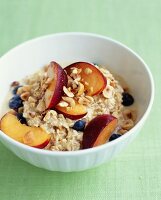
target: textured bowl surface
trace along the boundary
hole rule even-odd
[[[29,74],[31,74],[44,65],[48,63],[52,60],[54,60],[59,63],[65,62],[68,63],[79,61],[86,61],[96,63],[105,66],[114,73],[123,77],[131,89],[137,103],[138,114],[137,123],[128,133],[114,141],[101,146],[90,149],[71,152],[54,152],[37,149],[27,146],[15,141],[0,131],[0,139],[3,144],[20,158],[34,165],[48,170],[68,172],[85,170],[99,165],[111,159],[121,150],[131,142],[139,132],[145,121],[150,111],[154,96],[154,87],[152,75],[144,61],[135,53],[127,47],[109,38],[93,34],[81,33],[63,33],[61,34],[55,34],[42,37],[26,42],[9,51],[0,60],[0,89],[1,93],[0,98],[0,103],[1,107],[8,91],[10,83],[15,80],[19,80]]]

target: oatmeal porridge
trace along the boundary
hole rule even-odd
[[[9,102],[9,106],[10,110],[1,118],[1,130],[14,139],[20,142],[33,147],[54,151],[72,151],[94,147],[116,139],[127,132],[129,130],[135,125],[136,117],[136,110],[130,106],[134,103],[134,99],[130,92],[129,88],[121,85],[121,83],[117,80],[109,70],[100,66],[85,62],[79,62],[71,64],[63,69],[57,62],[51,62],[50,64],[44,67],[34,74],[30,75],[21,81],[14,81],[11,86],[12,97]]]

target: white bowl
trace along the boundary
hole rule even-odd
[[[77,61],[85,61],[92,62],[107,66],[115,73],[123,77],[131,89],[137,104],[138,114],[137,124],[129,131],[124,135],[114,141],[108,143],[94,148],[72,152],[66,152],[50,151],[33,148],[22,144],[12,139],[1,131],[0,132],[0,139],[3,144],[20,158],[38,167],[54,171],[68,172],[85,170],[99,165],[110,160],[112,158],[133,140],[140,130],[149,114],[152,104],[154,96],[154,86],[153,79],[148,67],[142,59],[135,53],[127,47],[118,42],[106,37],[93,34],[83,33],[64,33],[60,34],[55,34],[42,37],[26,42],[9,51],[0,60],[0,89],[1,93],[0,98],[0,105],[2,106],[6,93],[8,92],[10,83],[15,80],[19,80],[35,71],[52,60],[54,60],[59,63],[65,62],[69,63]]]

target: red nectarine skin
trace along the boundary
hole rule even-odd
[[[85,149],[100,145],[106,142],[110,136],[112,132],[115,128],[117,124],[117,120],[114,116],[106,114],[102,115],[100,115],[91,120],[86,127],[84,131],[82,145],[83,149]],[[106,127],[111,125],[114,127],[110,127],[110,129],[106,131],[111,131],[106,133],[108,134],[106,136],[104,135],[105,133],[104,131]],[[103,134],[103,138],[100,137],[100,141],[99,142],[98,138],[101,134],[101,133]],[[112,124],[110,125],[110,123],[114,123]]]
[[[82,69],[81,74],[80,72],[81,78],[81,82],[83,83],[88,83],[88,87],[86,84],[84,84],[86,87],[87,95],[92,96],[99,94],[103,91],[106,86],[107,82],[106,78],[104,76],[99,69],[96,68],[93,64],[85,62],[76,62],[66,67],[65,69],[68,75],[70,75],[72,71],[72,68],[75,68]],[[86,69],[90,69],[91,73],[87,73],[86,70]]]
[[[32,147],[42,149],[46,147],[50,141],[50,139],[49,139],[45,141],[43,141],[45,142],[41,144],[36,146],[32,146]]]
[[[52,70],[50,71],[53,73],[53,77],[54,77],[50,84],[45,93],[45,101],[46,107],[47,109],[54,108],[54,106],[60,102],[63,92],[63,86],[66,86],[67,84],[67,77],[66,73],[61,66],[57,63],[53,61],[52,61],[48,67],[51,67]]]
[[[84,117],[86,114],[85,112],[85,114],[77,115],[72,115],[65,113],[62,112],[58,110],[57,111],[56,109],[57,113],[65,115],[64,116],[64,117],[74,120],[80,119]]]
[[[77,103],[76,103],[75,107],[72,108],[68,110],[68,108],[64,107],[60,107],[58,104],[55,108],[55,110],[60,114],[62,114],[66,117],[73,120],[79,119],[85,116],[87,113],[86,107]]]

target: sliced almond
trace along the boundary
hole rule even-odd
[[[62,98],[65,102],[69,103],[70,108],[71,107],[74,107],[75,106],[75,102],[73,98],[69,97],[62,97]]]
[[[58,105],[61,107],[68,107],[69,103],[68,103],[64,101],[60,101]]]
[[[63,86],[63,90],[65,94],[69,97],[74,97],[74,94],[68,90],[65,86]]]

